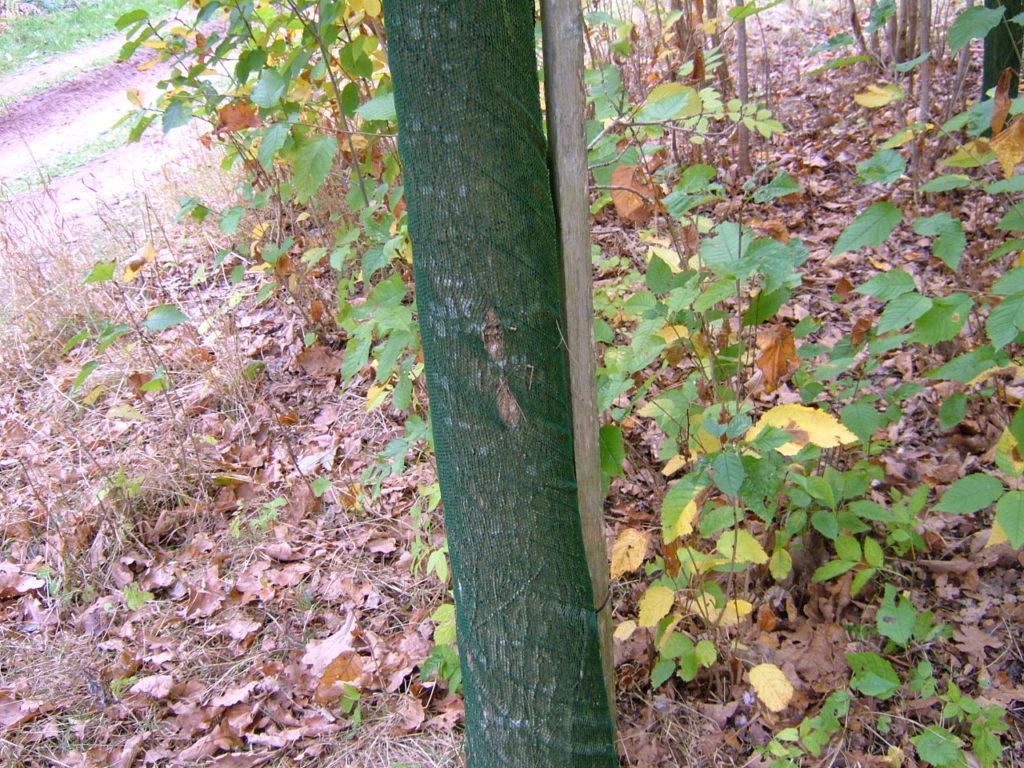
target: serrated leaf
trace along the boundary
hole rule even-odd
[[[838,537],[835,541],[835,546],[837,554],[841,559],[855,562],[860,561],[862,556],[860,544],[854,536],[848,535],[844,535]]]
[[[869,442],[874,434],[882,425],[885,418],[883,414],[879,413],[875,407],[868,403],[862,402],[855,402],[843,407],[840,412],[842,423],[854,433],[863,442]]]
[[[698,483],[693,476],[686,476],[671,486],[664,499],[662,509],[662,523],[663,535],[666,544],[670,544],[680,537],[688,535],[694,531],[694,522],[698,512],[697,496],[707,485]]]
[[[763,564],[768,562],[769,558],[763,547],[752,534],[743,529],[726,531],[720,538],[717,545],[718,552],[727,560],[739,563],[748,563]]]
[[[651,688],[656,690],[658,688],[673,675],[676,669],[676,662],[671,659],[661,658],[654,666],[651,671]]]
[[[910,739],[916,750],[919,758],[928,763],[939,768],[952,768],[963,764],[963,757],[961,749],[962,741],[950,731],[939,726],[929,724],[922,733]]]
[[[778,451],[784,455],[793,456],[808,443],[826,448],[850,444],[857,441],[857,436],[840,423],[834,416],[820,409],[798,404],[784,404],[772,408],[763,414],[758,421],[746,434],[745,440],[750,442],[764,429],[769,426],[775,427],[792,435],[793,440],[781,446]]]
[[[921,216],[914,221],[914,229],[915,233],[936,238],[932,242],[932,253],[952,270],[957,271],[966,246],[966,239],[960,219],[955,219],[947,213],[943,212],[927,217]]]
[[[767,663],[762,663],[752,668],[749,673],[750,682],[759,699],[771,712],[782,712],[788,707],[795,693],[793,685],[778,666]]]
[[[870,536],[864,539],[863,548],[864,561],[874,568],[881,568],[884,564],[884,556],[882,548],[878,541]]]
[[[973,299],[967,294],[959,292],[933,300],[931,308],[916,320],[911,338],[913,342],[931,345],[950,340],[957,336],[968,318],[974,304]]]
[[[979,347],[952,360],[927,374],[929,378],[944,380],[953,380],[967,384],[991,369],[998,367],[995,352],[992,347]]]
[[[286,93],[288,82],[275,68],[265,68],[261,72],[257,83],[252,92],[252,101],[257,105],[264,108],[271,108],[278,104]]]
[[[776,581],[781,581],[787,577],[792,571],[793,563],[791,555],[785,547],[780,546],[776,546],[769,562],[769,572]]]
[[[993,345],[998,349],[1005,346],[1013,341],[1024,327],[1024,294],[1016,294],[1008,297],[992,310],[986,320],[986,332]]]
[[[397,120],[397,113],[393,93],[390,93],[375,97],[366,102],[356,109],[356,114],[367,121],[373,121],[386,120],[393,121]]]
[[[649,586],[638,602],[638,624],[642,627],[652,627],[668,614],[674,604],[675,594],[673,590],[660,585]]]
[[[631,528],[623,528],[619,533],[612,547],[610,569],[610,578],[614,580],[625,574],[633,571],[640,567],[646,554],[649,538],[647,533]]]
[[[1004,487],[1002,481],[995,477],[984,473],[973,473],[953,483],[943,494],[939,502],[935,505],[934,510],[956,514],[971,514],[986,508],[998,499],[1004,492]]]
[[[856,292],[872,296],[882,301],[888,301],[909,292],[914,291],[916,287],[913,278],[904,270],[898,268],[877,274],[860,286],[854,289]]]
[[[961,49],[972,39],[985,37],[1002,19],[1004,12],[1003,8],[972,7],[965,10],[953,21],[948,30],[948,38],[951,50],[955,52]]]
[[[812,581],[816,582],[827,581],[845,573],[858,565],[858,563],[853,561],[837,560],[832,560],[817,568],[812,575]]]
[[[146,329],[154,333],[162,331],[184,322],[188,322],[189,318],[179,309],[174,305],[166,304],[155,307],[151,310],[141,325]]]
[[[316,136],[303,142],[293,154],[294,167],[293,182],[298,200],[303,203],[316,193],[331,171],[338,148],[337,140],[332,136]]]
[[[858,181],[864,183],[889,184],[898,180],[906,172],[906,161],[900,153],[892,149],[885,149],[878,152],[867,160],[857,164],[857,168],[859,176]]]
[[[621,430],[617,425],[611,424],[601,425],[599,433],[599,447],[601,468],[604,476],[610,478],[617,477],[623,474],[623,463],[625,459],[625,445]]]
[[[943,192],[964,187],[973,183],[969,177],[957,174],[951,174],[949,175],[941,175],[930,180],[920,187],[920,191],[932,193]]]
[[[966,414],[967,400],[966,394],[962,392],[954,392],[943,402],[939,409],[939,425],[941,429],[948,429],[960,423]]]
[[[889,661],[872,652],[846,653],[845,656],[853,672],[850,687],[866,695],[881,699],[888,699],[899,689],[901,684],[897,674]]]
[[[892,584],[886,584],[882,603],[876,614],[876,625],[880,634],[901,646],[905,646],[912,636],[917,616],[917,612],[912,602],[900,595]]]
[[[729,496],[737,496],[745,477],[745,472],[740,457],[732,453],[722,453],[715,456],[712,462],[713,478],[716,486],[725,494]]]
[[[696,90],[692,87],[678,82],[668,82],[655,87],[650,93],[635,119],[641,122],[659,122],[676,118],[689,116],[699,113],[701,108],[701,102]]]
[[[905,94],[902,88],[893,84],[872,84],[854,95],[855,102],[861,106],[872,108],[879,108],[885,106],[903,98]]]
[[[1007,537],[1012,547],[1018,549],[1024,546],[1024,492],[1018,491],[1010,491],[1000,498],[996,508],[996,521]]]
[[[902,218],[902,211],[890,202],[882,201],[870,206],[848,225],[838,239],[832,251],[833,256],[867,246],[876,247],[882,244],[891,234]]]
[[[887,304],[878,321],[876,328],[877,333],[881,334],[904,327],[923,315],[931,309],[933,304],[932,300],[914,291],[902,295],[894,299]]]

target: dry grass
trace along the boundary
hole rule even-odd
[[[302,303],[333,292],[325,277],[293,278],[291,289],[262,303],[228,279],[231,255],[220,270],[209,265],[233,241],[208,222],[175,221],[178,197],[197,194],[222,209],[236,204],[233,175],[167,173],[161,190],[140,194],[132,210],[102,207],[81,229],[45,204],[4,204],[0,221],[0,317],[6,342],[0,350],[0,569],[0,710],[16,702],[28,716],[0,728],[0,763],[13,766],[132,765],[143,758],[187,765],[451,766],[459,764],[459,730],[411,725],[402,708],[410,706],[416,666],[429,647],[430,613],[445,597],[444,586],[412,569],[406,543],[413,534],[408,512],[418,483],[432,482],[426,466],[385,482],[376,499],[362,492],[361,477],[371,456],[402,430],[388,414],[364,411],[365,383],[342,392],[331,379],[310,379],[295,361],[307,323]],[[348,616],[358,616],[360,659],[375,672],[362,683],[359,726],[331,700],[317,700],[301,659],[311,644],[334,633]],[[156,253],[137,278],[84,285],[81,276],[99,260],[117,260],[119,279],[125,262],[151,250]],[[153,305],[179,306],[193,321],[154,335],[139,326]],[[101,352],[95,334],[123,322],[126,332]],[[326,474],[334,484],[321,501],[308,490],[313,475]],[[160,368],[171,385],[164,391],[143,391],[141,385]],[[309,469],[309,455],[327,446],[334,462]],[[100,366],[73,392],[76,376],[93,359]],[[174,685],[146,693],[145,684],[163,675]],[[83,328],[92,335],[68,351],[62,348]],[[331,728],[299,732],[320,716]],[[239,755],[237,763],[214,761],[226,752]],[[277,510],[264,504],[279,496],[288,502]]]

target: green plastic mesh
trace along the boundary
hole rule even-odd
[[[455,588],[458,639],[465,686],[468,764],[473,768],[599,768],[618,765],[602,671],[595,606],[578,513],[566,354],[561,331],[564,313],[555,221],[540,110],[534,32],[534,0],[385,0],[384,7],[414,259],[417,305],[424,349],[435,446]]]

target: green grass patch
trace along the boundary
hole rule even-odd
[[[0,76],[24,70],[57,56],[87,45],[116,32],[113,25],[117,18],[126,12],[138,8],[144,8],[153,16],[161,16],[176,7],[174,0],[97,0],[80,6],[37,15],[11,18],[8,29],[0,35]]]

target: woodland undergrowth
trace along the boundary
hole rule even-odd
[[[894,4],[879,3],[862,19],[865,47],[806,8],[739,6],[719,15],[698,4],[620,1],[587,8],[587,77],[602,458],[613,591],[620,751],[625,765],[1017,765],[1024,761],[1024,559],[1024,418],[1022,217],[1024,104],[1000,86],[987,102],[965,104],[985,31],[1005,20],[992,9],[939,9],[930,44],[875,46],[899,18]],[[5,324],[13,340],[1,352],[0,486],[4,502],[0,603],[0,759],[17,765],[254,765],[437,766],[457,764],[462,700],[447,558],[430,450],[394,113],[379,0],[201,5],[196,21],[150,21],[144,10],[121,17],[126,56],[143,46],[177,63],[161,94],[129,117],[131,136],[205,120],[204,152],[223,153],[224,174],[170,175],[158,199],[149,193],[134,226],[85,234],[8,203],[1,232]],[[751,83],[740,99],[737,30],[746,25]]]

